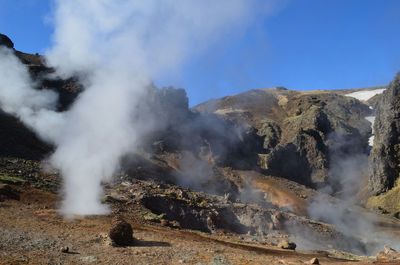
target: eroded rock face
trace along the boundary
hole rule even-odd
[[[3,34],[0,34],[0,46],[4,46],[8,48],[14,48],[14,44],[11,40],[10,38]]]
[[[299,244],[317,242],[321,249],[328,248],[347,250],[352,248],[361,253],[365,249],[365,245],[357,239],[338,232],[334,226],[293,214],[275,209],[262,207],[252,204],[247,204],[239,202],[233,203],[225,203],[222,196],[210,196],[203,194],[200,201],[197,201],[192,198],[185,200],[163,195],[148,194],[139,201],[153,213],[158,215],[163,213],[168,222],[178,221],[182,228],[199,230],[204,232],[217,233],[221,231],[231,232],[241,234],[249,234],[259,238],[263,238],[267,235],[287,233]],[[295,249],[296,245],[288,240],[286,243],[279,247],[290,249]]]
[[[368,122],[363,118],[371,112],[367,105],[353,98],[347,97],[335,92],[325,92],[305,93],[277,88],[254,90],[204,103],[193,108],[204,114],[212,112],[230,121],[252,128],[264,139],[263,150],[258,149],[258,163],[259,169],[270,175],[278,176],[295,181],[313,187],[325,184],[329,177],[330,166],[337,156],[336,143],[333,139],[343,138],[347,140],[340,145],[341,152],[349,156],[357,155],[366,151],[368,136],[371,130]]]
[[[391,189],[394,185],[400,174],[400,91],[400,73],[395,78],[391,83],[389,87],[383,94],[378,105],[374,127],[375,135],[374,143],[370,157],[370,181],[369,183],[371,192],[375,195],[383,193]]]

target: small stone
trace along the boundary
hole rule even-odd
[[[164,226],[168,226],[169,225],[169,221],[164,219],[161,219],[160,222],[161,225]]]
[[[296,244],[293,242],[287,241],[289,240],[282,240],[278,245],[278,247],[284,249],[288,249],[295,250],[296,248]]]
[[[94,262],[98,261],[98,258],[93,256],[86,256],[88,257],[84,257],[80,258],[81,261],[88,262]]]
[[[189,198],[188,194],[184,191],[180,189],[176,191],[178,192],[177,193],[178,197],[183,199],[188,200]]]
[[[173,221],[171,221],[170,224],[173,228],[180,228],[181,227],[179,222],[175,220]]]
[[[318,258],[314,258],[310,260],[309,263],[312,264],[320,264]]]
[[[69,247],[68,246],[64,246],[60,248],[60,252],[64,253],[68,253],[69,251]]]
[[[384,253],[386,252],[380,251],[382,252],[378,252],[376,255],[376,260],[382,262],[388,261],[391,260],[391,259],[388,254]]]
[[[377,261],[384,262],[390,262],[399,261],[400,259],[400,253],[393,249],[387,246],[384,246],[384,251],[378,252],[376,255],[376,257]]]
[[[391,248],[388,246],[384,246],[384,250],[385,254],[397,254],[397,251],[392,248]]]

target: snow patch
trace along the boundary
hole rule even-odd
[[[369,121],[371,124],[372,132],[370,137],[369,138],[369,146],[372,147],[374,142],[374,125],[373,127],[375,120],[375,116],[368,116],[364,118]]]
[[[378,94],[384,93],[383,92],[387,89],[374,89],[376,90],[372,90],[360,91],[347,94],[344,96],[347,96],[355,98],[359,100],[366,101]],[[368,120],[371,124],[372,132],[368,142],[369,143],[369,147],[372,148],[374,141],[374,128],[375,116],[366,116],[365,119]],[[370,106],[369,108],[372,110],[374,109]]]
[[[382,94],[385,89],[377,89],[373,90],[359,91],[347,94],[345,96],[353,97],[359,100],[365,101],[368,100],[378,94]]]

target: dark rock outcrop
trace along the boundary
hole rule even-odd
[[[400,174],[400,74],[397,74],[395,78],[391,83],[387,90],[383,94],[376,110],[376,117],[374,127],[375,135],[374,144],[370,156],[370,189],[373,194],[376,195],[383,193],[391,189],[394,185]]]
[[[0,46],[4,46],[11,49],[14,48],[14,44],[9,37],[3,34],[0,34]]]
[[[17,191],[15,190],[7,184],[1,184],[0,182],[0,201],[5,200],[3,199],[8,199],[19,200],[20,198],[20,197]]]
[[[5,156],[37,160],[41,160],[52,151],[52,147],[40,139],[29,129],[16,118],[2,111],[0,105],[0,155]],[[57,110],[62,111],[69,108],[83,88],[74,78],[63,80],[59,78],[48,78],[47,74],[54,72],[54,70],[45,66],[43,58],[39,55],[29,54],[18,51],[14,51],[15,56],[27,67],[34,83],[36,89],[50,89],[56,91],[59,95],[59,100]],[[0,46],[3,45],[9,48],[13,48],[15,44],[6,36],[0,33]]]
[[[27,159],[38,160],[43,159],[46,154],[47,154],[52,150],[50,146],[42,141],[31,131],[27,128],[16,118],[0,110],[0,156],[5,156],[22,158]]]
[[[257,149],[259,169],[268,174],[285,178],[310,186],[319,186],[326,182],[329,176],[329,168],[336,155],[335,142],[331,140],[339,135],[349,140],[340,146],[346,155],[352,155],[362,153],[366,150],[368,137],[371,129],[364,117],[370,113],[368,106],[356,99],[344,96],[345,92],[338,93],[331,91],[305,93],[301,92],[276,88],[255,90],[207,102],[195,107],[194,110],[204,114],[215,113],[224,119],[254,130],[263,138],[263,150]]]

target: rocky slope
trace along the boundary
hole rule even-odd
[[[384,213],[390,214],[399,217],[400,207],[398,203],[400,199],[400,187],[398,184],[400,170],[399,166],[400,162],[400,153],[399,149],[400,141],[400,123],[399,119],[400,111],[400,76],[398,73],[388,88],[381,97],[377,103],[376,116],[374,129],[375,131],[375,138],[373,147],[371,151],[370,160],[370,176],[369,187],[373,196],[369,198],[366,205],[371,208],[376,209]]]
[[[264,138],[263,152],[258,154],[258,164],[261,169],[268,174],[285,178],[313,187],[321,186],[328,181],[335,181],[334,179],[328,180],[330,164],[335,155],[340,152],[344,155],[349,156],[365,152],[368,135],[371,133],[369,123],[363,118],[371,112],[367,105],[355,99],[342,95],[343,91],[314,91],[307,92],[293,91],[282,88],[270,88],[250,91],[201,104],[193,108],[200,113],[214,113],[228,120],[236,122],[256,131],[258,135]],[[340,138],[342,143],[337,143]]]
[[[52,146],[43,142],[17,120],[0,111],[0,208],[1,212],[0,243],[8,244],[13,241],[12,247],[0,249],[20,259],[19,249],[27,249],[24,255],[33,255],[36,262],[45,257],[46,262],[57,259],[62,242],[72,242],[85,253],[93,251],[104,260],[111,260],[100,251],[111,251],[116,259],[118,255],[99,233],[104,230],[106,220],[115,215],[122,215],[138,229],[146,225],[146,231],[158,231],[150,235],[165,243],[166,237],[160,237],[156,233],[172,236],[171,244],[177,244],[181,235],[178,229],[187,229],[183,234],[188,235],[184,244],[190,251],[178,250],[172,254],[175,264],[181,255],[197,256],[192,261],[204,261],[200,253],[194,254],[191,245],[195,240],[202,250],[210,241],[234,248],[243,249],[245,244],[276,246],[282,238],[296,240],[299,249],[327,249],[332,248],[364,254],[376,251],[375,242],[370,242],[339,229],[326,215],[315,219],[310,213],[310,208],[323,192],[342,198],[343,193],[350,185],[352,192],[366,186],[368,173],[361,170],[363,160],[357,160],[351,168],[342,161],[351,161],[355,157],[367,158],[368,139],[371,134],[370,124],[365,118],[373,111],[370,107],[377,106],[376,141],[371,155],[376,169],[371,181],[374,192],[388,190],[394,185],[395,175],[386,175],[387,166],[378,164],[385,162],[376,154],[383,152],[393,157],[389,150],[398,139],[384,136],[397,134],[396,126],[383,120],[395,121],[397,116],[390,114],[395,102],[387,93],[364,102],[345,95],[354,92],[377,88],[325,91],[293,91],[281,87],[255,90],[206,102],[189,110],[186,91],[170,87],[160,88],[150,86],[139,110],[147,114],[147,118],[156,118],[158,124],[144,136],[138,150],[124,157],[112,183],[103,183],[106,194],[104,201],[113,209],[109,216],[83,220],[83,226],[70,224],[57,217],[54,193],[61,190],[62,182],[57,170],[47,168],[39,162],[52,151]],[[69,108],[83,88],[76,78],[65,80],[48,76],[55,71],[46,66],[42,56],[13,51],[25,65],[36,82],[36,89],[51,89],[60,93],[58,110],[63,111]],[[397,219],[379,216],[351,204],[339,217],[351,222],[361,216],[383,229],[390,227],[400,231]],[[43,217],[52,219],[51,246],[15,241],[23,234],[26,227],[35,231],[42,225]],[[85,244],[79,243],[80,235],[73,233],[73,239],[53,237],[65,225],[80,230],[95,228],[94,238],[85,238]],[[16,216],[6,208],[20,206],[24,218],[14,229],[9,222]],[[355,184],[342,178],[343,173],[350,170],[358,172]],[[33,232],[26,235],[25,241],[48,240]],[[0,34],[0,45],[13,48],[12,41]],[[139,264],[157,264],[157,258],[144,257]],[[327,201],[335,207],[343,202],[327,195]],[[48,203],[49,211],[40,211],[40,200]],[[395,80],[388,91],[392,91],[398,84]],[[246,264],[247,255],[237,264]],[[160,255],[167,255],[163,249],[157,249]],[[145,233],[139,232],[142,237],[151,240]],[[51,249],[45,254],[41,247]],[[226,254],[232,261],[236,257]],[[69,262],[78,261],[71,256]],[[325,262],[338,262],[327,258]],[[210,233],[215,239],[207,239]],[[28,225],[30,217],[34,221]],[[208,260],[214,258],[206,254]]]
[[[374,194],[381,194],[393,188],[399,176],[400,170],[399,164],[400,160],[400,79],[400,75],[398,74],[384,93],[379,102],[376,110],[375,135],[374,145],[371,152],[371,176],[370,185],[371,189]]]

